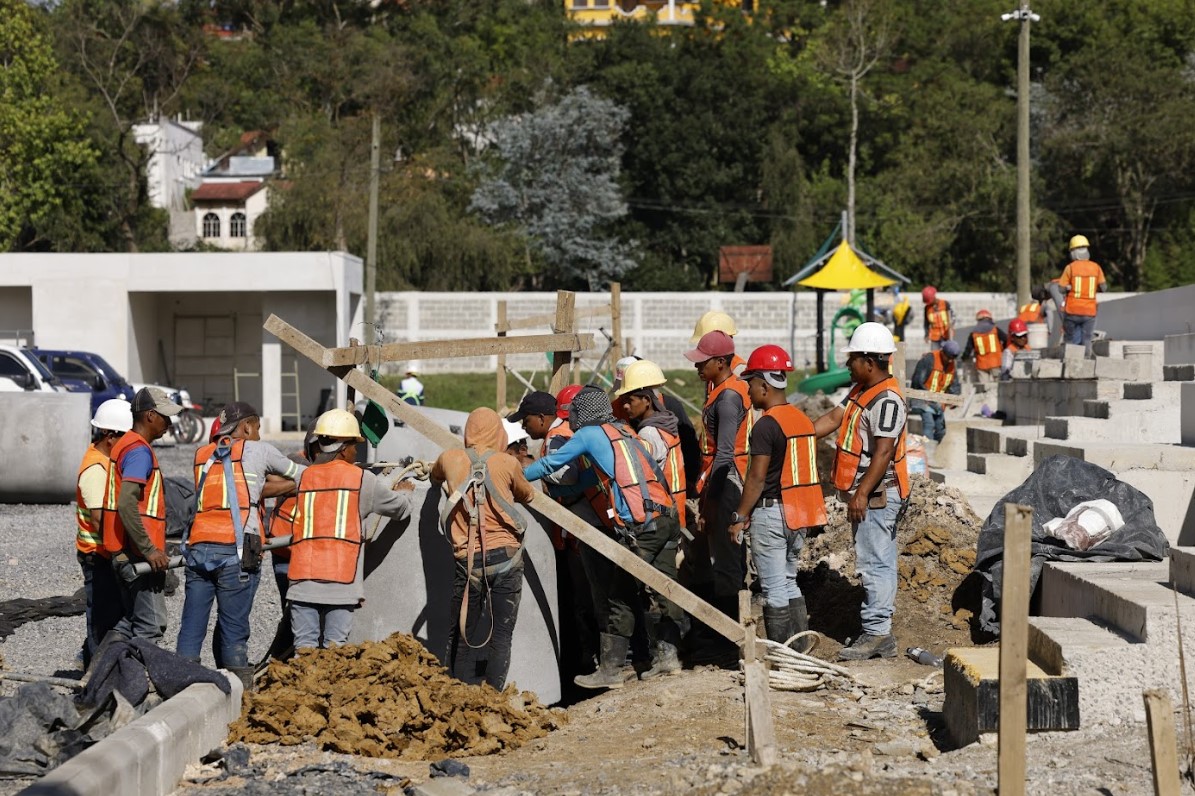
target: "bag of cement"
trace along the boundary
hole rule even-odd
[[[908,435],[906,442],[906,460],[909,475],[926,474],[928,467],[928,460],[926,448],[926,438],[920,435]]]
[[[1047,535],[1064,541],[1072,550],[1088,550],[1104,541],[1114,532],[1124,526],[1124,520],[1116,506],[1106,499],[1080,502],[1063,518],[1055,518],[1043,524],[1043,529]]]

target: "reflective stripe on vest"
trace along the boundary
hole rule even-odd
[[[784,461],[780,475],[780,492],[785,526],[792,531],[825,525],[827,521],[825,505],[817,469],[816,450],[817,439],[812,422],[801,410],[787,403],[767,409],[763,415],[775,419],[786,439]]]
[[[933,351],[933,369],[926,387],[929,391],[945,393],[953,381],[955,372],[955,363],[953,359],[946,364],[941,351]]]
[[[687,484],[679,436],[671,434],[662,429],[656,428],[667,448],[667,455],[662,467],[668,489],[672,494],[677,513],[677,518],[681,527],[686,527],[686,508]]]
[[[618,489],[634,523],[638,525],[648,522],[674,506],[673,496],[656,475],[657,468],[654,461],[646,451],[646,446],[636,435],[624,426],[604,423],[601,428],[611,443],[615,472],[611,474],[605,473],[600,467],[595,469],[599,484],[608,501],[606,516],[618,527],[623,527],[626,523],[617,511],[613,489]]]
[[[302,474],[296,496],[296,505],[293,523],[293,539],[288,577],[292,581],[312,580],[320,582],[350,584],[356,580],[360,546],[363,542],[359,500],[364,472],[351,463],[337,459],[330,462],[310,466]]]
[[[126,545],[126,531],[117,509],[122,482],[120,475],[121,463],[125,455],[135,447],[143,446],[149,450],[153,467],[143,489],[138,509],[142,524],[151,542],[161,551],[165,552],[165,504],[161,474],[156,456],[146,440],[134,431],[128,431],[116,442],[110,453],[111,463],[108,469],[109,475],[104,499],[103,534],[103,546],[110,554],[123,551],[139,559],[144,557],[135,545]]]
[[[898,399],[904,401],[896,379],[888,378],[867,390],[858,385],[853,386],[847,398],[847,407],[839,431],[833,478],[834,487],[842,491],[850,491],[862,464],[863,447],[862,438],[858,431],[858,426],[866,410],[887,391],[895,393]],[[910,487],[905,456],[907,426],[903,426],[897,439],[892,468],[895,474],[901,499],[908,498]]]
[[[91,468],[96,466],[104,468],[106,484],[110,459],[92,444],[88,447],[79,469],[76,490],[76,519],[77,523],[76,546],[78,551],[85,554],[93,553],[102,548],[102,528],[93,516],[92,511],[86,506],[80,485],[83,474]]]
[[[972,339],[976,354],[976,368],[980,370],[989,370],[1000,366],[1003,349],[997,332],[994,328],[990,331],[983,334],[976,332],[972,332]]]
[[[293,535],[293,528],[294,518],[297,507],[297,499],[295,495],[291,495],[277,501],[269,520],[265,527],[265,537],[272,538]],[[282,547],[271,550],[275,561],[290,561],[290,547]]]
[[[205,543],[236,544],[236,538],[232,519],[227,480],[221,459],[212,463],[203,484],[202,494],[196,494],[196,513],[187,538],[188,544]],[[239,439],[233,442],[229,455],[241,518],[242,528],[246,528],[252,508],[248,484],[242,463],[245,440]],[[214,442],[197,449],[194,459],[194,475],[197,488],[202,477],[202,471],[218,447]],[[264,540],[264,532],[259,522],[259,535]]]
[[[1017,318],[1028,323],[1032,323],[1041,322],[1044,316],[1042,306],[1038,301],[1034,301],[1021,306]]]
[[[740,424],[735,436],[735,465],[741,478],[745,478],[749,459],[749,444],[750,434],[754,424],[754,417],[749,397],[747,384],[736,376],[732,376],[710,390],[702,414],[701,444],[702,456],[702,472],[698,487],[703,488],[710,475],[717,450],[717,435],[712,428],[713,420],[712,408],[719,395],[725,390],[730,389],[737,393],[742,400],[744,411],[744,420]]]
[[[949,304],[943,299],[937,299],[930,308],[928,314],[929,337],[932,342],[949,338],[950,318]]]
[[[1101,271],[1098,265],[1089,260],[1073,261],[1069,266],[1069,283],[1071,290],[1065,301],[1065,312],[1071,315],[1092,316],[1096,315],[1096,298]]]

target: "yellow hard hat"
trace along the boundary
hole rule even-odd
[[[732,337],[739,334],[734,320],[727,313],[717,310],[711,310],[703,314],[697,322],[690,343],[696,345],[704,335],[712,331],[721,331]]]
[[[620,397],[628,393],[641,389],[661,386],[668,381],[658,365],[648,360],[638,360],[627,367],[621,386],[615,393],[615,397]]]
[[[328,437],[336,439],[353,440],[361,443],[365,439],[361,436],[359,423],[354,414],[343,409],[330,409],[317,418],[313,433],[318,437]]]
[[[1069,249],[1073,250],[1077,248],[1089,248],[1090,246],[1088,239],[1082,235],[1074,235],[1069,242]]]

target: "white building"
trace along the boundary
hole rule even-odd
[[[327,389],[343,407],[345,386],[318,366],[301,357],[261,328],[265,319],[275,313],[325,346],[346,346],[361,303],[363,268],[360,258],[341,252],[295,253],[0,254],[0,328],[31,329],[38,347],[90,351],[101,355],[130,381],[166,384],[188,389],[194,400],[218,406],[232,400],[236,392],[260,410],[265,431],[280,431],[285,412],[288,427],[293,427],[296,410],[303,424],[316,414]],[[298,399],[285,396],[295,390],[290,374],[298,372]]]
[[[200,176],[207,165],[201,134],[202,121],[184,121],[180,119],[166,119],[134,125],[132,129],[136,143],[148,149],[149,155],[146,170],[148,198],[151,206],[167,210],[170,215],[169,239],[176,245],[187,245],[196,239],[189,206],[186,200],[186,192],[200,185]]]
[[[255,222],[268,206],[268,195],[267,184],[263,181],[246,180],[234,182],[204,182],[191,194],[196,233],[202,242],[228,250],[243,251],[255,251],[258,247],[254,231]]]

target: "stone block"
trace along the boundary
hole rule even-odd
[[[1027,457],[1029,453],[1030,440],[1026,438],[1009,436],[1005,440],[1005,453],[1011,456],[1020,457]]]
[[[0,503],[66,503],[74,499],[80,459],[89,441],[90,393],[48,392],[0,392],[0,439],[6,440],[5,453],[0,460]]]
[[[1096,363],[1092,360],[1068,358],[1063,363],[1063,378],[1070,380],[1093,379],[1096,377]]]
[[[1163,365],[1163,377],[1165,381],[1195,381],[1195,364],[1181,364],[1177,365]]]
[[[957,648],[948,650],[944,665],[945,700],[943,714],[948,733],[956,746],[963,746],[978,740],[981,734],[998,731],[999,725],[999,649],[995,647],[980,648]],[[1076,730],[1080,726],[1079,683],[1076,678],[1048,674],[1031,661],[1027,666],[1027,731],[1053,731]]]
[[[1123,398],[1127,400],[1152,400],[1154,391],[1152,382],[1130,382],[1123,385]]]
[[[1083,416],[1088,418],[1109,419],[1109,402],[1101,400],[1085,400]]]
[[[1140,378],[1138,363],[1134,361],[1104,357],[1096,357],[1095,362],[1095,377],[1102,379],[1113,379],[1125,381],[1132,381]]]
[[[1086,358],[1086,350],[1083,345],[1065,344],[1061,348],[1061,354],[1060,358],[1064,360],[1081,359]]]
[[[1051,439],[1064,440],[1068,440],[1069,426],[1069,419],[1064,417],[1049,417],[1045,419],[1044,430],[1044,436]]]
[[[1040,379],[1057,379],[1062,378],[1063,370],[1063,361],[1056,359],[1043,359],[1033,363],[1033,378]]]

